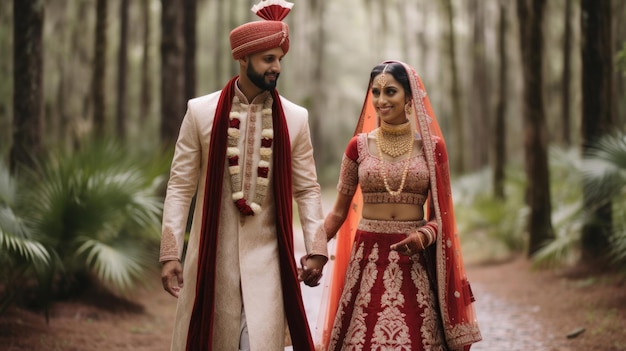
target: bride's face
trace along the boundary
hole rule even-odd
[[[401,84],[389,73],[382,73],[374,77],[371,88],[372,96],[372,102],[379,118],[389,124],[400,124],[406,122],[407,118],[405,111],[406,98],[404,90]]]

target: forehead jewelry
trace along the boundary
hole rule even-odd
[[[386,64],[381,74],[380,75],[377,80],[382,89],[383,88],[386,86],[387,82],[386,75],[385,73],[388,66],[388,64]]]

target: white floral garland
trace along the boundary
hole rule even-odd
[[[258,214],[261,210],[261,206],[266,196],[269,183],[270,159],[271,161],[273,139],[272,106],[273,100],[271,96],[267,98],[263,106],[262,113],[262,124],[260,154],[260,160],[257,168],[256,187],[254,201],[248,202],[244,197],[242,180],[241,175],[241,167],[239,163],[241,152],[238,146],[240,137],[240,124],[241,102],[236,95],[233,100],[229,118],[228,139],[227,156],[232,189],[232,198],[241,214],[247,216]]]

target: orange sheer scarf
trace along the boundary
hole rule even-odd
[[[328,344],[339,301],[342,293],[345,280],[345,275],[347,268],[351,250],[358,224],[361,218],[362,206],[363,202],[360,186],[358,186],[352,199],[348,215],[336,235],[335,252],[334,258],[329,261],[326,266],[326,275],[324,283],[321,306],[316,329],[316,339],[318,342],[317,350],[325,350]],[[361,115],[354,133],[355,135],[363,131],[370,131],[378,127],[379,123],[371,101],[371,94],[368,93],[363,105]],[[332,253],[332,246],[328,251]]]
[[[473,297],[466,277],[454,215],[447,155],[444,139],[422,82],[413,68],[406,64],[398,61],[385,61],[384,64],[402,64],[406,72],[410,83],[413,106],[413,112],[409,118],[415,131],[421,136],[424,151],[429,170],[431,188],[427,202],[426,219],[437,218],[438,232],[436,244],[428,250],[434,254],[429,256],[430,269],[435,272],[437,294],[448,347],[452,349],[469,349],[469,345],[480,340],[481,337],[472,303]],[[330,339],[332,328],[343,287],[345,275],[356,230],[361,217],[362,199],[360,188],[356,189],[349,213],[337,235],[335,258],[328,264],[316,334],[318,349],[325,350]],[[371,131],[378,127],[379,123],[372,101],[370,81],[360,116],[354,134]]]

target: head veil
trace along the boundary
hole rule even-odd
[[[450,349],[469,349],[469,345],[480,340],[481,337],[472,303],[474,299],[465,273],[454,215],[447,153],[444,139],[422,82],[415,70],[407,64],[397,61],[386,61],[382,64],[401,64],[406,71],[410,84],[413,113],[408,116],[415,131],[421,138],[428,167],[431,187],[427,202],[426,215],[428,219],[435,217],[438,225],[437,243],[427,248],[427,258],[430,270],[435,277],[435,286],[447,344]],[[328,343],[344,281],[345,273],[358,222],[361,218],[362,200],[360,189],[358,189],[352,200],[351,209],[337,236],[335,258],[328,267],[322,300],[322,305],[316,333],[317,342],[325,347]],[[354,134],[368,132],[378,127],[379,123],[372,101],[370,80],[362,110]]]

